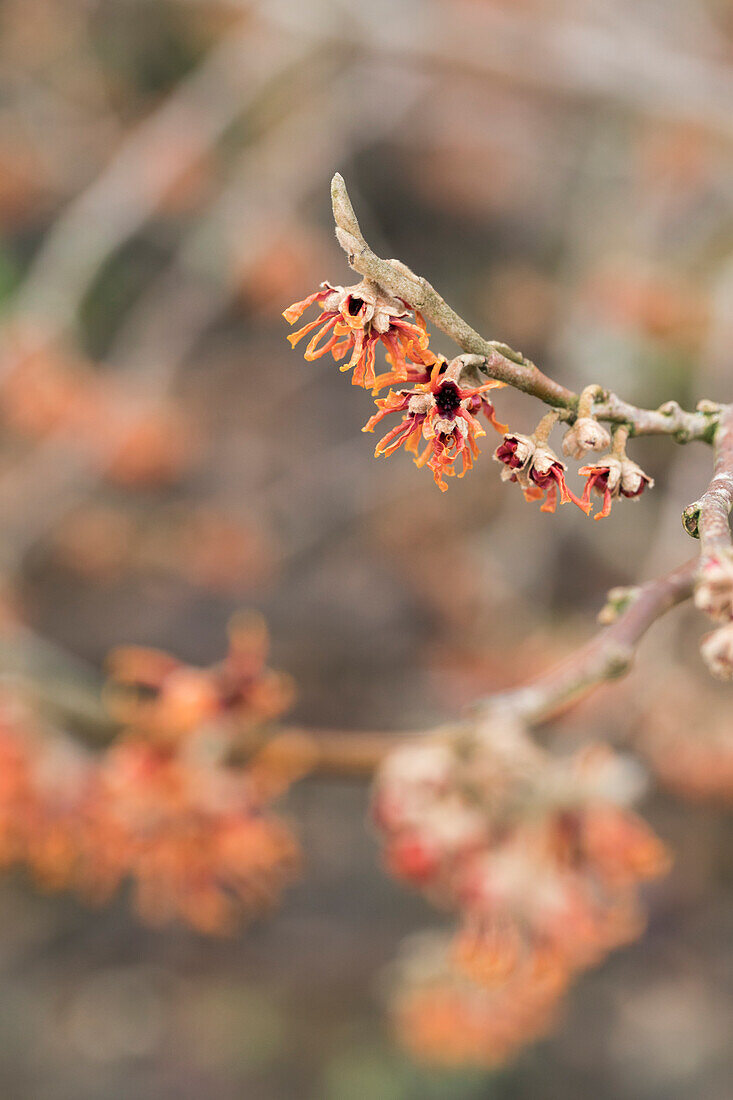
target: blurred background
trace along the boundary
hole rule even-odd
[[[289,348],[281,310],[327,281],[354,282],[332,235],[328,180],[341,170],[371,246],[423,273],[477,330],[518,348],[572,389],[597,380],[638,404],[732,398],[730,348],[733,337],[733,4],[728,0],[199,0],[1,0],[0,5],[0,552],[3,677],[93,682],[113,644],[155,645],[200,665],[220,658],[231,612],[249,606],[265,613],[273,636],[272,663],[297,679],[296,722],[330,728],[399,730],[437,724],[482,692],[521,681],[589,637],[606,589],[668,569],[694,552],[678,516],[706,484],[711,456],[705,447],[644,439],[630,453],[657,479],[657,490],[597,526],[573,508],[548,517],[499,480],[488,436],[477,468],[443,495],[404,455],[373,461],[374,438],[360,434],[372,403],[325,359],[309,364]],[[404,936],[441,918],[382,874],[366,820],[368,789],[360,781],[306,780],[284,802],[305,847],[306,871],[274,917],[227,940],[140,926],[122,901],[92,912],[70,897],[41,895],[20,875],[0,879],[0,1091],[9,1100],[114,1100],[132,1095],[153,1100],[416,1100],[420,1098],[726,1100],[730,1096],[733,969],[730,821],[715,803],[679,800],[685,777],[670,775],[644,811],[678,855],[673,873],[651,892],[648,935],[578,983],[554,1035],[496,1074],[417,1068],[393,1044],[383,1013],[384,972]],[[595,697],[549,735],[566,745],[595,736],[637,746],[654,761],[649,736],[731,735],[731,690],[715,689],[698,666],[696,619],[681,612],[653,630],[632,677]],[[502,390],[496,412],[517,431],[531,430],[542,410],[533,400]]]

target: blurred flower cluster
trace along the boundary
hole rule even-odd
[[[4,866],[26,866],[41,885],[50,889],[72,888],[91,901],[105,901],[125,881],[132,883],[135,907],[144,920],[157,924],[177,919],[204,933],[228,933],[241,920],[271,906],[299,867],[298,845],[287,824],[269,811],[270,803],[309,767],[308,745],[293,735],[267,738],[267,728],[290,704],[293,692],[288,678],[266,667],[267,634],[258,618],[241,618],[231,623],[229,651],[223,661],[209,669],[193,668],[160,651],[124,648],[112,653],[106,698],[111,715],[122,724],[122,732],[110,747],[100,752],[87,751],[54,730],[45,730],[9,696],[0,699],[0,855]]]
[[[604,746],[591,746],[569,756],[552,756],[538,746],[511,715],[497,712],[485,725],[449,731],[426,742],[398,748],[388,756],[377,777],[373,815],[385,841],[385,864],[393,874],[423,891],[432,902],[459,914],[459,926],[438,966],[410,966],[410,990],[396,989],[398,1027],[409,1047],[442,1061],[454,1057],[453,1044],[475,1043],[472,1060],[502,1060],[543,1028],[573,975],[600,962],[609,951],[636,938],[644,926],[638,902],[638,885],[667,871],[668,852],[646,824],[628,808],[644,787],[638,766]],[[472,1021],[467,1034],[460,1035],[466,1018]]]
[[[23,331],[4,334],[3,358],[0,364],[0,416],[9,431],[31,442],[53,437],[85,452],[95,467],[113,484],[130,488],[141,488],[175,482],[190,465],[197,453],[197,433],[178,407],[168,398],[146,399],[144,395],[133,396],[127,387],[95,370],[77,355],[67,354],[38,336]]]

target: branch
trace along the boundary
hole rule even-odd
[[[526,685],[482,700],[470,709],[464,721],[467,728],[475,729],[477,721],[503,711],[533,726],[557,715],[601,684],[620,677],[629,670],[637,643],[656,619],[691,595],[697,563],[694,559],[670,573],[629,592],[628,605],[618,618],[566,661]],[[282,725],[273,734],[281,740],[281,755],[291,734],[298,758],[307,753],[309,775],[337,778],[369,779],[386,755],[400,743],[427,735],[413,731],[386,732],[325,730]],[[67,687],[78,675],[76,664],[63,649],[50,650],[58,675],[44,679],[34,674],[20,681],[29,696],[69,732],[98,747],[106,745],[119,732],[99,704],[99,688],[86,676],[84,684],[72,691]],[[27,631],[23,636],[26,654],[23,670],[27,675],[47,659],[44,641]],[[239,747],[244,760],[267,745],[271,735],[264,730],[244,735]],[[2,665],[8,665],[4,651]]]
[[[385,757],[391,750],[408,739],[413,739],[423,735],[403,732],[390,733],[349,730],[330,730],[303,729],[287,727],[282,732],[302,736],[310,745],[313,755],[309,774],[333,778],[370,779]]]
[[[701,559],[708,559],[718,551],[729,549],[732,543],[729,518],[733,503],[733,405],[722,406],[713,440],[715,457],[714,475],[702,497],[687,508],[683,515],[683,524],[690,535],[701,541]]]
[[[338,173],[333,176],[331,191],[337,239],[348,256],[349,265],[359,274],[376,282],[395,296],[404,300],[428,318],[455,341],[465,352],[480,356],[486,360],[485,370],[490,376],[540,398],[546,403],[557,407],[572,408],[577,404],[578,395],[544,375],[537,367],[518,352],[497,341],[487,341],[448,305],[427,280],[415,274],[400,261],[380,259],[369,247],[362,234],[342,176]]]
[[[485,339],[450,307],[427,280],[417,275],[398,260],[383,260],[375,254],[364,239],[342,176],[337,173],[332,179],[331,192],[337,239],[347,254],[349,264],[356,273],[377,283],[392,295],[402,299],[430,320],[466,352],[483,358],[483,373],[563,411],[563,418],[572,423],[576,417],[579,395],[545,375],[536,365],[506,344]],[[697,439],[710,441],[715,428],[717,407],[706,405],[696,412],[685,412],[673,401],[656,410],[641,409],[625,402],[612,393],[604,393],[602,402],[592,410],[595,417],[613,422],[628,424],[631,435],[668,434],[681,442]]]
[[[713,477],[702,497],[687,508],[683,514],[683,524],[688,532],[700,541],[700,554],[696,580],[695,595],[696,606],[716,620],[728,623],[733,619],[733,546],[729,518],[733,503],[733,404],[720,409],[718,426],[714,436],[715,465]]]
[[[530,724],[538,724],[555,716],[603,683],[624,676],[630,669],[638,642],[654,622],[662,615],[691,596],[698,563],[693,559],[670,573],[650,581],[636,589],[628,590],[624,609],[611,625],[600,632],[587,644],[566,660],[527,685],[483,700],[475,707],[475,713],[486,715],[498,708],[507,710]]]

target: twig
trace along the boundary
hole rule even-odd
[[[70,204],[47,237],[10,308],[13,316],[22,321],[29,317],[41,324],[47,337],[60,334],[73,325],[85,296],[105,261],[154,214],[166,192],[184,172],[211,148],[247,105],[290,68],[308,59],[315,46],[309,37],[283,41],[267,35],[255,43],[250,23],[245,21],[217,44],[194,72],[184,79],[164,102],[132,131],[112,160],[91,185]],[[152,181],[149,163],[160,163],[160,149],[169,156]]]
[[[369,779],[389,752],[397,745],[409,738],[416,738],[423,735],[419,734],[371,732],[354,730],[331,730],[287,728],[282,732],[304,736],[310,744],[313,751],[310,774],[334,778]]]
[[[450,307],[427,280],[415,274],[400,261],[382,259],[373,252],[363,237],[342,176],[337,173],[332,180],[331,192],[337,239],[348,256],[349,265],[359,274],[376,282],[392,295],[402,299],[424,315],[455,341],[464,351],[482,358],[484,373],[563,411],[563,418],[571,423],[576,417],[579,395],[545,375],[537,366],[518,352],[502,343],[485,339]],[[712,408],[692,413],[685,412],[673,401],[656,410],[640,409],[607,392],[593,411],[597,418],[628,425],[630,435],[667,434],[682,442],[698,439],[710,441],[715,430],[716,413]]]
[[[718,551],[730,548],[732,544],[729,517],[733,504],[733,405],[722,406],[717,429],[714,435],[714,448],[715,456],[714,475],[702,497],[687,508],[683,515],[683,522],[688,533],[701,541],[701,559],[708,559]]]
[[[565,661],[527,685],[482,700],[473,710],[479,716],[505,709],[530,724],[539,724],[563,711],[602,683],[621,677],[630,669],[638,642],[658,617],[691,596],[698,563],[693,559],[670,573],[650,581],[633,591],[629,604],[612,625],[604,629],[588,643]]]
[[[702,497],[687,508],[683,514],[683,524],[688,533],[700,540],[700,550],[695,589],[696,606],[717,621],[730,622],[733,617],[733,546],[729,518],[733,503],[733,405],[721,406],[719,423],[714,438],[715,465],[713,477]]]

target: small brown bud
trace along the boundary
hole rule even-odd
[[[592,417],[579,417],[563,438],[562,449],[564,454],[575,459],[580,459],[590,450],[598,451],[610,446],[611,442],[610,434],[606,428]]]

